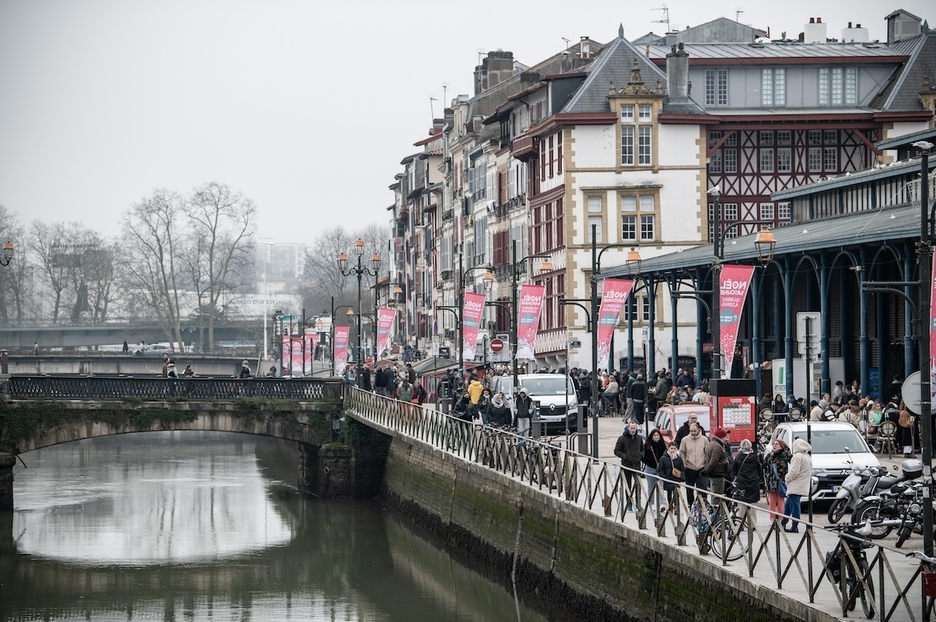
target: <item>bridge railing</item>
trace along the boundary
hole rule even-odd
[[[6,392],[12,399],[95,399],[104,400],[149,399],[156,400],[174,398],[194,400],[231,399],[239,397],[252,397],[278,399],[311,400],[342,398],[345,382],[339,379],[225,378],[149,378],[103,377],[22,376],[18,375],[9,378],[6,384]]]
[[[638,472],[547,442],[530,439],[458,419],[435,410],[401,402],[349,387],[345,397],[345,409],[385,430],[398,432],[518,480],[542,491],[636,529],[649,532],[680,547],[689,547],[731,572],[772,587],[801,602],[807,602],[836,616],[853,616],[862,612],[861,592],[873,610],[868,617],[884,621],[921,620],[926,600],[920,563],[907,561],[908,552],[867,541],[867,567],[851,554],[845,544],[847,537],[800,519],[804,529],[799,533],[785,533],[779,520],[772,521],[764,509],[707,492],[707,507],[697,491],[695,504],[688,503],[689,486],[677,484],[671,505],[662,489],[649,490]],[[831,582],[826,565],[827,553],[846,551],[839,558],[858,579],[850,584]],[[732,517],[720,522],[719,517]]]

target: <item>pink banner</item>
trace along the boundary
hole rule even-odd
[[[383,352],[387,349],[396,313],[396,310],[388,307],[382,307],[378,309],[377,324],[377,329],[376,360],[380,359]]]
[[[303,353],[303,341],[301,336],[292,338],[292,349],[291,353],[292,357],[291,368],[291,376],[298,377],[304,376]]]
[[[464,304],[462,312],[463,334],[463,360],[467,362],[474,361],[476,350],[477,338],[485,303],[485,294],[464,293]]]
[[[545,290],[545,286],[521,285],[517,325],[517,359],[535,359],[535,345],[539,318],[542,307]]]
[[[291,340],[288,334],[284,334],[281,338],[282,339],[281,354],[281,371],[282,377],[287,377],[291,376],[292,366],[292,347]]]
[[[609,362],[612,336],[633,285],[633,280],[608,278],[603,280],[603,291],[600,307],[598,311],[597,330],[597,360],[600,368]]]
[[[339,376],[343,374],[346,367],[348,358],[349,326],[338,326],[334,328],[334,342],[333,357],[335,374]]]
[[[314,332],[305,334],[305,347],[303,355],[303,374],[314,375],[313,365],[312,363],[314,355],[316,341],[318,336]]]
[[[754,266],[729,264],[722,266],[720,284],[720,308],[718,309],[720,329],[720,347],[724,356],[725,364],[722,370],[722,378],[729,378],[735,351],[738,330],[746,296],[754,270]]]
[[[936,254],[933,255],[933,268],[930,298],[930,303],[931,307],[930,312],[930,371],[931,411],[936,412]]]

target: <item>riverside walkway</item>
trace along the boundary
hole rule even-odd
[[[857,586],[850,588],[830,581],[825,569],[826,554],[840,545],[840,536],[817,522],[802,521],[800,533],[785,533],[778,522],[771,522],[765,507],[751,506],[745,523],[736,530],[726,530],[712,538],[699,539],[683,486],[677,490],[678,508],[672,513],[652,502],[643,479],[634,478],[630,487],[613,451],[614,443],[624,427],[619,418],[599,418],[599,460],[576,452],[559,443],[525,442],[510,433],[493,431],[472,423],[461,422],[430,408],[422,408],[350,388],[345,400],[345,411],[391,434],[401,433],[522,482],[565,502],[696,555],[716,568],[753,585],[764,598],[804,604],[813,612],[808,619],[871,619],[897,622],[925,620],[924,582],[920,563],[907,554],[922,545],[919,536],[912,537],[902,550],[885,541],[867,541],[867,565]],[[858,561],[843,554],[844,563],[857,566]],[[727,499],[721,499],[720,509],[728,514]],[[640,499],[628,510],[627,498]],[[861,598],[861,587],[865,590],[864,607]]]

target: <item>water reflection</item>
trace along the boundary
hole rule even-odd
[[[377,502],[332,503],[301,499],[294,489],[298,460],[293,446],[270,439],[213,433],[171,432],[112,437],[67,444],[22,455],[29,468],[16,467],[15,513],[0,518],[0,619],[117,620],[172,619],[253,620],[546,620],[490,580],[453,562],[450,557],[391,517]]]

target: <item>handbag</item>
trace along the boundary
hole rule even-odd
[[[787,496],[787,483],[783,480],[778,480],[777,491],[778,496],[785,497]]]
[[[675,467],[673,467],[671,471],[672,476],[677,479],[680,479],[682,475],[682,471],[679,469]]]

